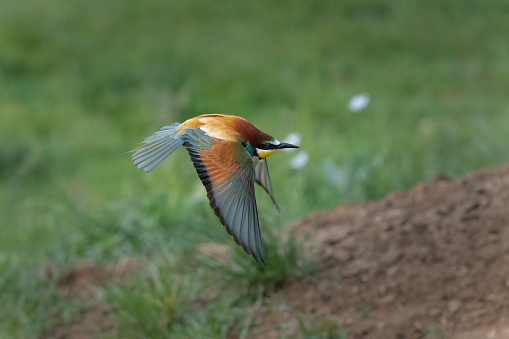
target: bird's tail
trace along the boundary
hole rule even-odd
[[[173,123],[172,125],[163,127],[152,135],[148,137],[142,142],[140,146],[129,152],[134,152],[132,159],[133,163],[138,169],[142,169],[149,173],[152,170],[161,162],[183,144],[181,137],[184,132],[178,130],[177,128],[181,123]]]

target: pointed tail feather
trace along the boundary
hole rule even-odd
[[[179,123],[175,123],[171,125],[163,127],[152,135],[146,138],[139,147],[130,152],[134,152],[132,159],[133,163],[138,169],[142,169],[149,173],[152,170],[161,162],[183,144],[181,137],[183,133],[176,128],[181,124]]]

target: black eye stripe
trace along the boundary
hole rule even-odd
[[[277,146],[269,143],[265,143],[261,144],[257,144],[256,147],[256,148],[264,150],[276,149]]]

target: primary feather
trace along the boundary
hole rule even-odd
[[[152,170],[162,161],[177,149],[182,143],[181,137],[183,133],[176,128],[181,124],[175,123],[169,126],[165,126],[151,136],[147,137],[137,149],[133,150],[135,152],[132,157],[133,164],[139,169],[142,169],[149,173]]]

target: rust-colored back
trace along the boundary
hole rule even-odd
[[[244,118],[232,115],[216,114],[205,114],[188,120],[179,126],[179,129],[183,130],[187,128],[201,128],[212,134],[217,138],[234,141],[239,141],[239,135],[242,137],[243,141],[248,141],[253,148],[259,143],[274,139],[273,137],[261,131],[245,119]]]

